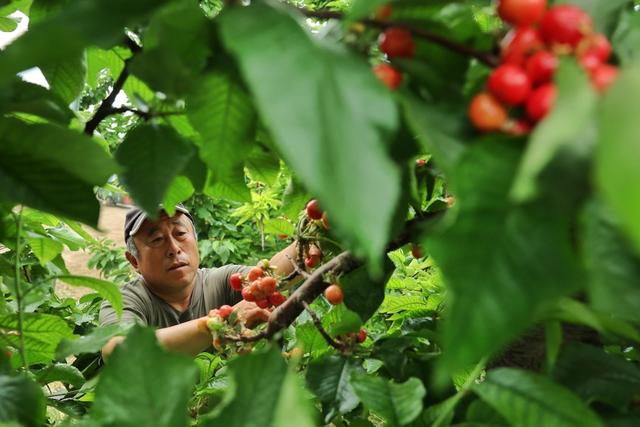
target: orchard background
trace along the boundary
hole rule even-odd
[[[581,7],[614,48],[609,62],[618,72],[605,88],[594,80],[575,47],[552,51],[560,59],[552,78],[558,94],[543,120],[515,127],[508,117],[537,116],[538,108],[485,103],[491,108],[467,115],[469,106],[501,59],[500,43],[511,28],[499,18],[493,1],[343,0],[317,1],[1,0],[0,30],[10,32],[28,16],[29,30],[0,54],[0,425],[159,426],[406,426],[605,426],[640,426],[640,166],[640,67],[640,4],[630,0],[577,0],[566,2]],[[119,244],[94,238],[84,226],[96,227],[101,203],[120,201],[126,195],[152,213],[160,202],[170,209],[182,200],[195,213],[203,266],[257,262],[295,239],[317,240],[325,255],[249,342],[225,343],[223,351],[189,358],[161,350],[150,328],[97,327],[97,311],[103,298],[122,309],[118,287],[132,277]],[[102,279],[70,275],[61,255],[64,249],[89,251]],[[328,214],[330,227],[303,228],[305,203],[315,197]],[[379,34],[393,27],[409,35],[409,54],[390,54]],[[100,347],[117,333],[130,336],[105,366],[99,358]],[[54,290],[56,281],[93,290],[79,299],[60,297]],[[332,306],[322,295],[328,281],[341,283],[345,302]],[[16,77],[34,66],[42,72],[47,88]],[[353,337],[363,327],[368,333],[363,343]]]

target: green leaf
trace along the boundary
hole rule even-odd
[[[588,290],[590,303],[595,309],[605,313],[611,313],[623,319],[640,322],[640,258],[633,252],[631,247],[620,231],[620,223],[608,208],[601,203],[591,202],[582,213],[582,219],[584,232],[582,252],[589,275]]]
[[[201,134],[200,149],[200,156],[212,172],[216,180],[224,179],[230,172],[238,167],[242,163],[251,147],[255,130],[256,117],[251,98],[230,73],[219,70],[217,72],[208,74],[198,82],[192,93],[186,99],[188,117],[192,125]]]
[[[339,414],[347,414],[356,408],[361,400],[356,395],[350,383],[350,378],[353,372],[362,372],[362,369],[354,360],[334,355],[330,355],[319,359],[314,360],[309,364],[306,375],[306,383],[308,387],[317,397],[323,405],[325,415],[324,422],[329,423],[332,418]]]
[[[637,48],[640,44],[640,15],[634,10],[627,10],[622,13],[617,26],[611,38],[611,41],[617,56],[618,56],[622,65],[629,65],[638,60],[640,56],[640,52]]]
[[[304,399],[304,395],[294,372],[288,370],[278,349],[273,346],[268,352],[247,354],[229,362],[230,375],[233,381],[233,400],[217,414],[202,424],[206,427],[223,425],[227,427],[265,427],[291,425],[306,427],[315,426],[310,408],[310,402]]]
[[[99,206],[93,192],[93,185],[103,185],[109,177],[117,171],[117,167],[108,154],[96,143],[85,135],[64,128],[46,124],[32,125],[13,119],[0,119],[0,138],[3,142],[0,146],[0,199],[26,204],[32,207],[82,221],[97,228]]]
[[[100,421],[101,425],[135,426],[152,425],[160,427],[185,427],[189,425],[186,408],[189,397],[197,377],[197,368],[190,358],[166,350],[159,346],[153,329],[134,326],[125,341],[117,346],[101,373],[91,414],[93,419]]]
[[[599,139],[596,151],[596,183],[620,219],[625,230],[628,234],[636,248],[640,252],[640,224],[637,220],[640,209],[640,186],[628,184],[640,181],[640,168],[637,167],[636,156],[640,149],[640,141],[637,137],[640,131],[640,122],[637,118],[640,113],[640,106],[636,101],[640,95],[640,65],[621,70],[616,82],[608,91],[603,100],[599,117]]]
[[[355,392],[365,406],[377,414],[390,426],[399,426],[407,424],[413,420],[422,412],[423,406],[422,400],[427,393],[420,379],[410,378],[403,383],[397,383],[383,379],[385,378],[365,375],[353,375],[351,379],[351,384]]]
[[[512,425],[516,427],[523,426],[537,427],[542,425],[549,426],[602,427],[603,424],[592,410],[575,395],[568,390],[545,377],[534,373],[510,368],[501,368],[489,372],[486,379],[483,383],[474,385],[473,389],[481,398],[492,406]]]
[[[17,28],[18,22],[15,20],[11,18],[7,17],[0,17],[0,31],[3,32],[12,32]]]
[[[228,175],[218,180],[210,176],[203,191],[203,193],[211,197],[224,199],[247,203],[251,202],[251,195],[249,189],[246,184],[243,168],[239,166]]]
[[[554,158],[561,154],[571,157],[567,162],[572,164],[572,168],[580,168],[583,176],[587,174],[586,160],[590,159],[594,144],[595,130],[593,125],[597,98],[589,80],[583,70],[572,60],[562,61],[556,75],[556,82],[558,90],[557,100],[553,109],[547,118],[538,125],[530,138],[512,189],[512,196],[518,201],[528,200],[538,193],[538,177]],[[566,181],[569,174],[565,169],[563,176]]]
[[[383,302],[385,294],[385,286],[394,268],[392,263],[387,257],[385,264],[386,275],[380,278],[375,278],[370,275],[365,267],[361,267],[342,277],[340,281],[344,294],[344,302],[347,308],[357,313],[364,324],[372,316]]]
[[[614,317],[609,313],[596,311],[585,305],[575,300],[568,298],[562,298],[556,304],[552,313],[553,318],[567,322],[577,324],[588,326],[602,333],[607,333],[614,334],[640,343],[640,334],[637,329],[630,324],[618,318]]]
[[[84,51],[72,59],[68,59],[59,63],[47,65],[40,68],[46,78],[50,86],[51,91],[57,94],[68,104],[77,98],[84,87],[87,72],[86,57]]]
[[[49,363],[54,357],[55,350],[60,341],[64,338],[72,337],[72,331],[64,320],[57,316],[39,313],[24,313],[22,328],[26,353],[26,357],[29,364],[44,363]],[[4,329],[10,332],[4,336],[16,349],[19,345],[18,332],[18,320],[16,314],[0,316],[0,329]]]
[[[27,239],[27,241],[33,253],[36,257],[42,267],[52,260],[63,251],[64,247],[60,242],[44,237]]]
[[[92,289],[99,293],[104,298],[109,301],[109,302],[118,314],[121,317],[123,304],[122,297],[118,286],[111,282],[104,280],[86,276],[61,275],[56,277],[58,279],[69,285],[73,286],[84,287]]]
[[[572,390],[586,401],[598,400],[610,404],[623,412],[629,403],[640,391],[640,368],[620,357],[606,353],[602,349],[579,343],[572,343],[563,349],[558,360],[553,376],[556,381]]]
[[[67,125],[74,116],[65,101],[56,94],[38,85],[15,79],[8,85],[3,88],[3,91],[0,95],[0,110],[9,113],[24,113],[42,118],[52,122],[56,122],[63,125]]]
[[[0,422],[18,421],[22,424],[35,427],[44,425],[45,421],[46,407],[44,394],[39,386],[31,379],[25,375],[15,376],[0,375]]]
[[[158,206],[163,200],[172,181],[183,169],[194,152],[194,147],[180,136],[172,127],[161,125],[142,125],[129,132],[115,153],[115,158],[126,170],[121,176],[123,182],[138,205],[143,208],[146,212],[156,214]]]
[[[359,315],[352,311],[346,308],[344,304],[340,304],[332,307],[322,318],[322,324],[329,335],[333,337],[343,334],[353,332],[358,332],[362,324],[362,321]]]
[[[194,84],[195,76],[204,68],[209,52],[208,46],[210,37],[207,26],[208,21],[196,3],[190,2],[171,2],[165,7],[159,9],[151,19],[143,34],[143,40],[144,50],[134,57],[130,65],[130,71],[155,90],[171,94],[183,94]]]
[[[448,318],[443,329],[445,360],[455,370],[476,362],[481,358],[495,352],[536,320],[537,312],[548,303],[579,288],[582,283],[577,263],[570,245],[568,219],[543,200],[521,206],[512,206],[507,199],[519,157],[520,143],[516,141],[483,141],[468,149],[461,159],[452,179],[456,182],[456,208],[442,221],[443,231],[432,230],[424,245],[440,267],[446,284],[453,294]]]
[[[452,173],[454,166],[466,148],[462,142],[465,138],[466,113],[458,107],[443,105],[437,107],[422,103],[416,98],[409,96],[401,98],[404,116],[425,152],[432,154],[435,158],[440,168],[448,175]]]
[[[56,350],[56,359],[62,359],[72,355],[77,355],[83,353],[95,353],[101,351],[102,347],[113,337],[117,335],[124,335],[130,329],[131,325],[112,324],[94,329],[91,333],[72,340],[65,338],[59,344]]]
[[[307,321],[306,323],[298,324],[295,329],[296,333],[296,346],[304,348],[305,353],[309,353],[313,355],[319,355],[329,350],[329,345],[319,332],[313,323]]]
[[[380,6],[390,3],[390,0],[354,0],[349,13],[349,18],[352,20],[357,20],[366,17],[376,10]]]
[[[622,10],[630,6],[630,2],[626,0],[566,0],[559,3],[569,3],[580,6],[582,8],[592,17],[597,31],[602,32],[609,37],[619,19]]]
[[[295,225],[285,219],[279,218],[268,218],[264,223],[264,232],[268,234],[284,234],[288,236],[292,236],[295,231]]]
[[[85,379],[81,371],[76,368],[75,366],[64,363],[57,363],[46,367],[36,373],[36,379],[40,385],[45,385],[54,382],[59,381],[66,384],[70,384],[77,388],[81,386],[85,383]]]
[[[162,204],[166,208],[168,213],[172,216],[175,212],[172,209],[175,205],[184,201],[193,195],[195,190],[190,180],[184,176],[177,176],[170,185],[165,196]]]
[[[124,27],[133,28],[137,22],[144,20],[154,8],[159,7],[163,2],[152,0],[142,0],[132,3],[127,0],[98,0],[87,3],[81,2],[71,2],[58,13],[30,27],[28,32],[6,48],[0,58],[0,85],[19,72],[35,66],[44,66],[57,63],[66,59],[70,59],[79,54],[85,46],[96,45],[103,48],[111,46],[121,41]]]
[[[391,229],[391,223],[400,194],[400,171],[387,155],[385,142],[398,127],[397,112],[389,92],[377,81],[366,62],[328,42],[318,43],[284,10],[260,2],[244,8],[232,8],[219,16],[221,33],[224,44],[236,58],[254,96],[260,116],[270,131],[282,155],[311,192],[316,195],[332,219],[332,226],[369,259],[372,270],[380,272],[379,266]]]
[[[254,146],[248,157],[245,161],[245,165],[248,170],[248,174],[255,180],[271,185],[276,185],[280,171],[280,161],[276,154],[267,150],[262,145],[254,145]]]

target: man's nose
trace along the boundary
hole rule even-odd
[[[169,236],[167,240],[167,255],[168,257],[172,257],[181,252],[181,249],[179,245],[177,240],[172,236]]]

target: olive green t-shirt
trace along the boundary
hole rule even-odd
[[[225,304],[234,305],[242,299],[240,293],[231,289],[228,283],[229,275],[238,272],[246,272],[250,267],[238,265],[227,265],[219,268],[202,268],[197,271],[194,287],[188,309],[181,313],[149,290],[141,277],[124,285],[120,289],[123,299],[123,309],[122,318],[119,320],[115,311],[109,302],[105,300],[102,304],[99,315],[100,326],[119,323],[137,323],[158,328],[163,328],[175,325],[207,315],[210,310]]]

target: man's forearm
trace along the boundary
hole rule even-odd
[[[198,318],[184,323],[169,327],[156,330],[156,336],[161,346],[167,349],[185,354],[190,356],[194,356],[203,351],[211,344],[211,336],[209,332],[198,328]],[[124,341],[125,337],[114,337],[103,347],[102,352],[103,358],[106,360],[110,355],[117,345]]]

